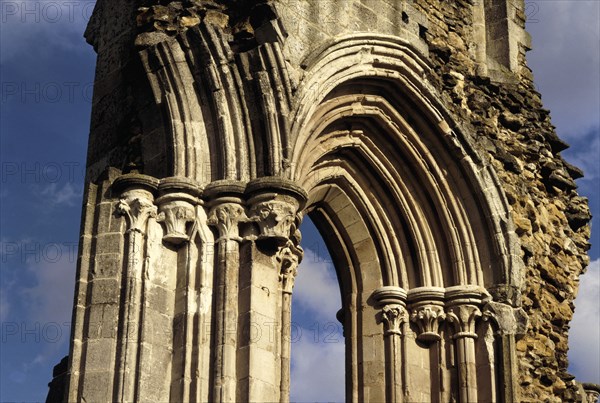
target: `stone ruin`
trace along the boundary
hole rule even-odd
[[[304,215],[312,216],[332,255],[341,290],[339,319],[344,326],[346,401],[435,402],[596,402],[598,386],[578,383],[567,371],[568,330],[579,279],[589,262],[590,212],[574,181],[583,173],[560,157],[567,145],[557,137],[525,61],[531,42],[525,28],[524,0],[206,0],[158,1],[98,0],[84,37],[98,53],[70,350],[69,355],[55,370],[48,401],[289,401],[291,298],[297,267],[303,256],[299,227]],[[251,328],[271,329],[273,337],[251,338]]]

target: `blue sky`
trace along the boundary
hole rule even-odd
[[[0,1],[0,146],[1,172],[0,187],[0,401],[39,401],[45,398],[53,366],[67,353],[84,173],[95,59],[95,54],[81,37],[94,2],[80,1]],[[561,137],[572,145],[564,154],[565,159],[585,169],[586,177],[578,181],[581,193],[589,198],[594,216],[600,218],[600,121],[600,3],[596,1],[529,1],[527,9],[534,50],[528,54],[538,88]],[[340,306],[337,285],[325,248],[312,225],[306,222],[303,229],[306,254],[295,288],[294,319],[297,323],[293,349],[293,375],[292,396],[304,400],[343,400],[343,344],[334,314]],[[600,255],[599,236],[593,231],[590,269],[583,277],[571,331],[570,370],[582,381],[600,383]]]

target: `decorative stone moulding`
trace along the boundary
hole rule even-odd
[[[128,225],[128,232],[134,232],[145,233],[145,228],[148,218],[156,216],[157,210],[153,202],[156,189],[158,188],[159,180],[153,177],[136,173],[129,173],[116,178],[112,185],[112,189],[115,194],[120,194],[120,199],[116,207],[116,214],[126,217]]]
[[[284,246],[290,238],[296,234],[299,219],[298,212],[304,208],[307,198],[307,193],[300,187],[287,179],[276,177],[264,177],[249,182],[246,188],[247,202],[249,209],[250,220],[255,222],[258,226],[259,230],[258,240],[274,240],[278,246]]]
[[[410,321],[414,323],[418,327],[417,340],[424,343],[438,342],[441,338],[439,330],[440,324],[445,318],[444,303],[445,289],[438,287],[418,287],[408,291],[408,300],[410,312]]]
[[[453,338],[468,337],[477,338],[475,327],[477,319],[483,316],[480,308],[491,298],[487,292],[478,286],[468,286],[463,285],[450,287],[446,289],[446,320],[454,326],[454,331]]]
[[[407,317],[406,304],[407,294],[405,290],[399,287],[393,286],[384,286],[374,291],[372,295],[377,302],[377,304],[381,307],[382,319],[386,326],[385,335],[401,335],[401,324],[407,321]]]
[[[159,208],[158,222],[164,223],[166,232],[163,237],[163,241],[176,245],[189,241],[191,227],[187,224],[195,222],[196,215],[195,206],[201,204],[200,196],[202,192],[200,186],[189,178],[175,177],[161,179],[158,189],[160,196],[156,201]]]

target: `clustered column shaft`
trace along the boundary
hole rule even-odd
[[[398,287],[388,286],[377,289],[373,295],[377,302],[381,307],[381,318],[385,325],[386,329],[384,334],[386,338],[386,343],[390,356],[390,364],[387,368],[387,377],[390,381],[389,400],[393,402],[402,402],[404,392],[403,383],[403,375],[405,367],[402,362],[402,357],[406,355],[402,347],[402,326],[408,319],[406,308],[406,291]]]

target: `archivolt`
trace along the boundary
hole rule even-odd
[[[324,189],[334,183],[347,204],[358,214],[374,244],[373,249],[380,267],[379,283],[407,288],[422,286],[446,287],[461,284],[473,284],[491,289],[508,286],[517,291],[520,285],[520,259],[516,250],[517,242],[508,213],[509,209],[492,168],[475,151],[468,136],[455,124],[427,79],[429,68],[425,60],[399,38],[370,35],[352,35],[324,48],[307,61],[307,73],[295,99],[291,133],[292,151],[290,176],[306,188],[312,196],[309,210],[317,208],[325,211],[334,209]],[[336,231],[350,241],[349,249],[356,249],[358,239],[352,240],[351,227],[340,220]]]

